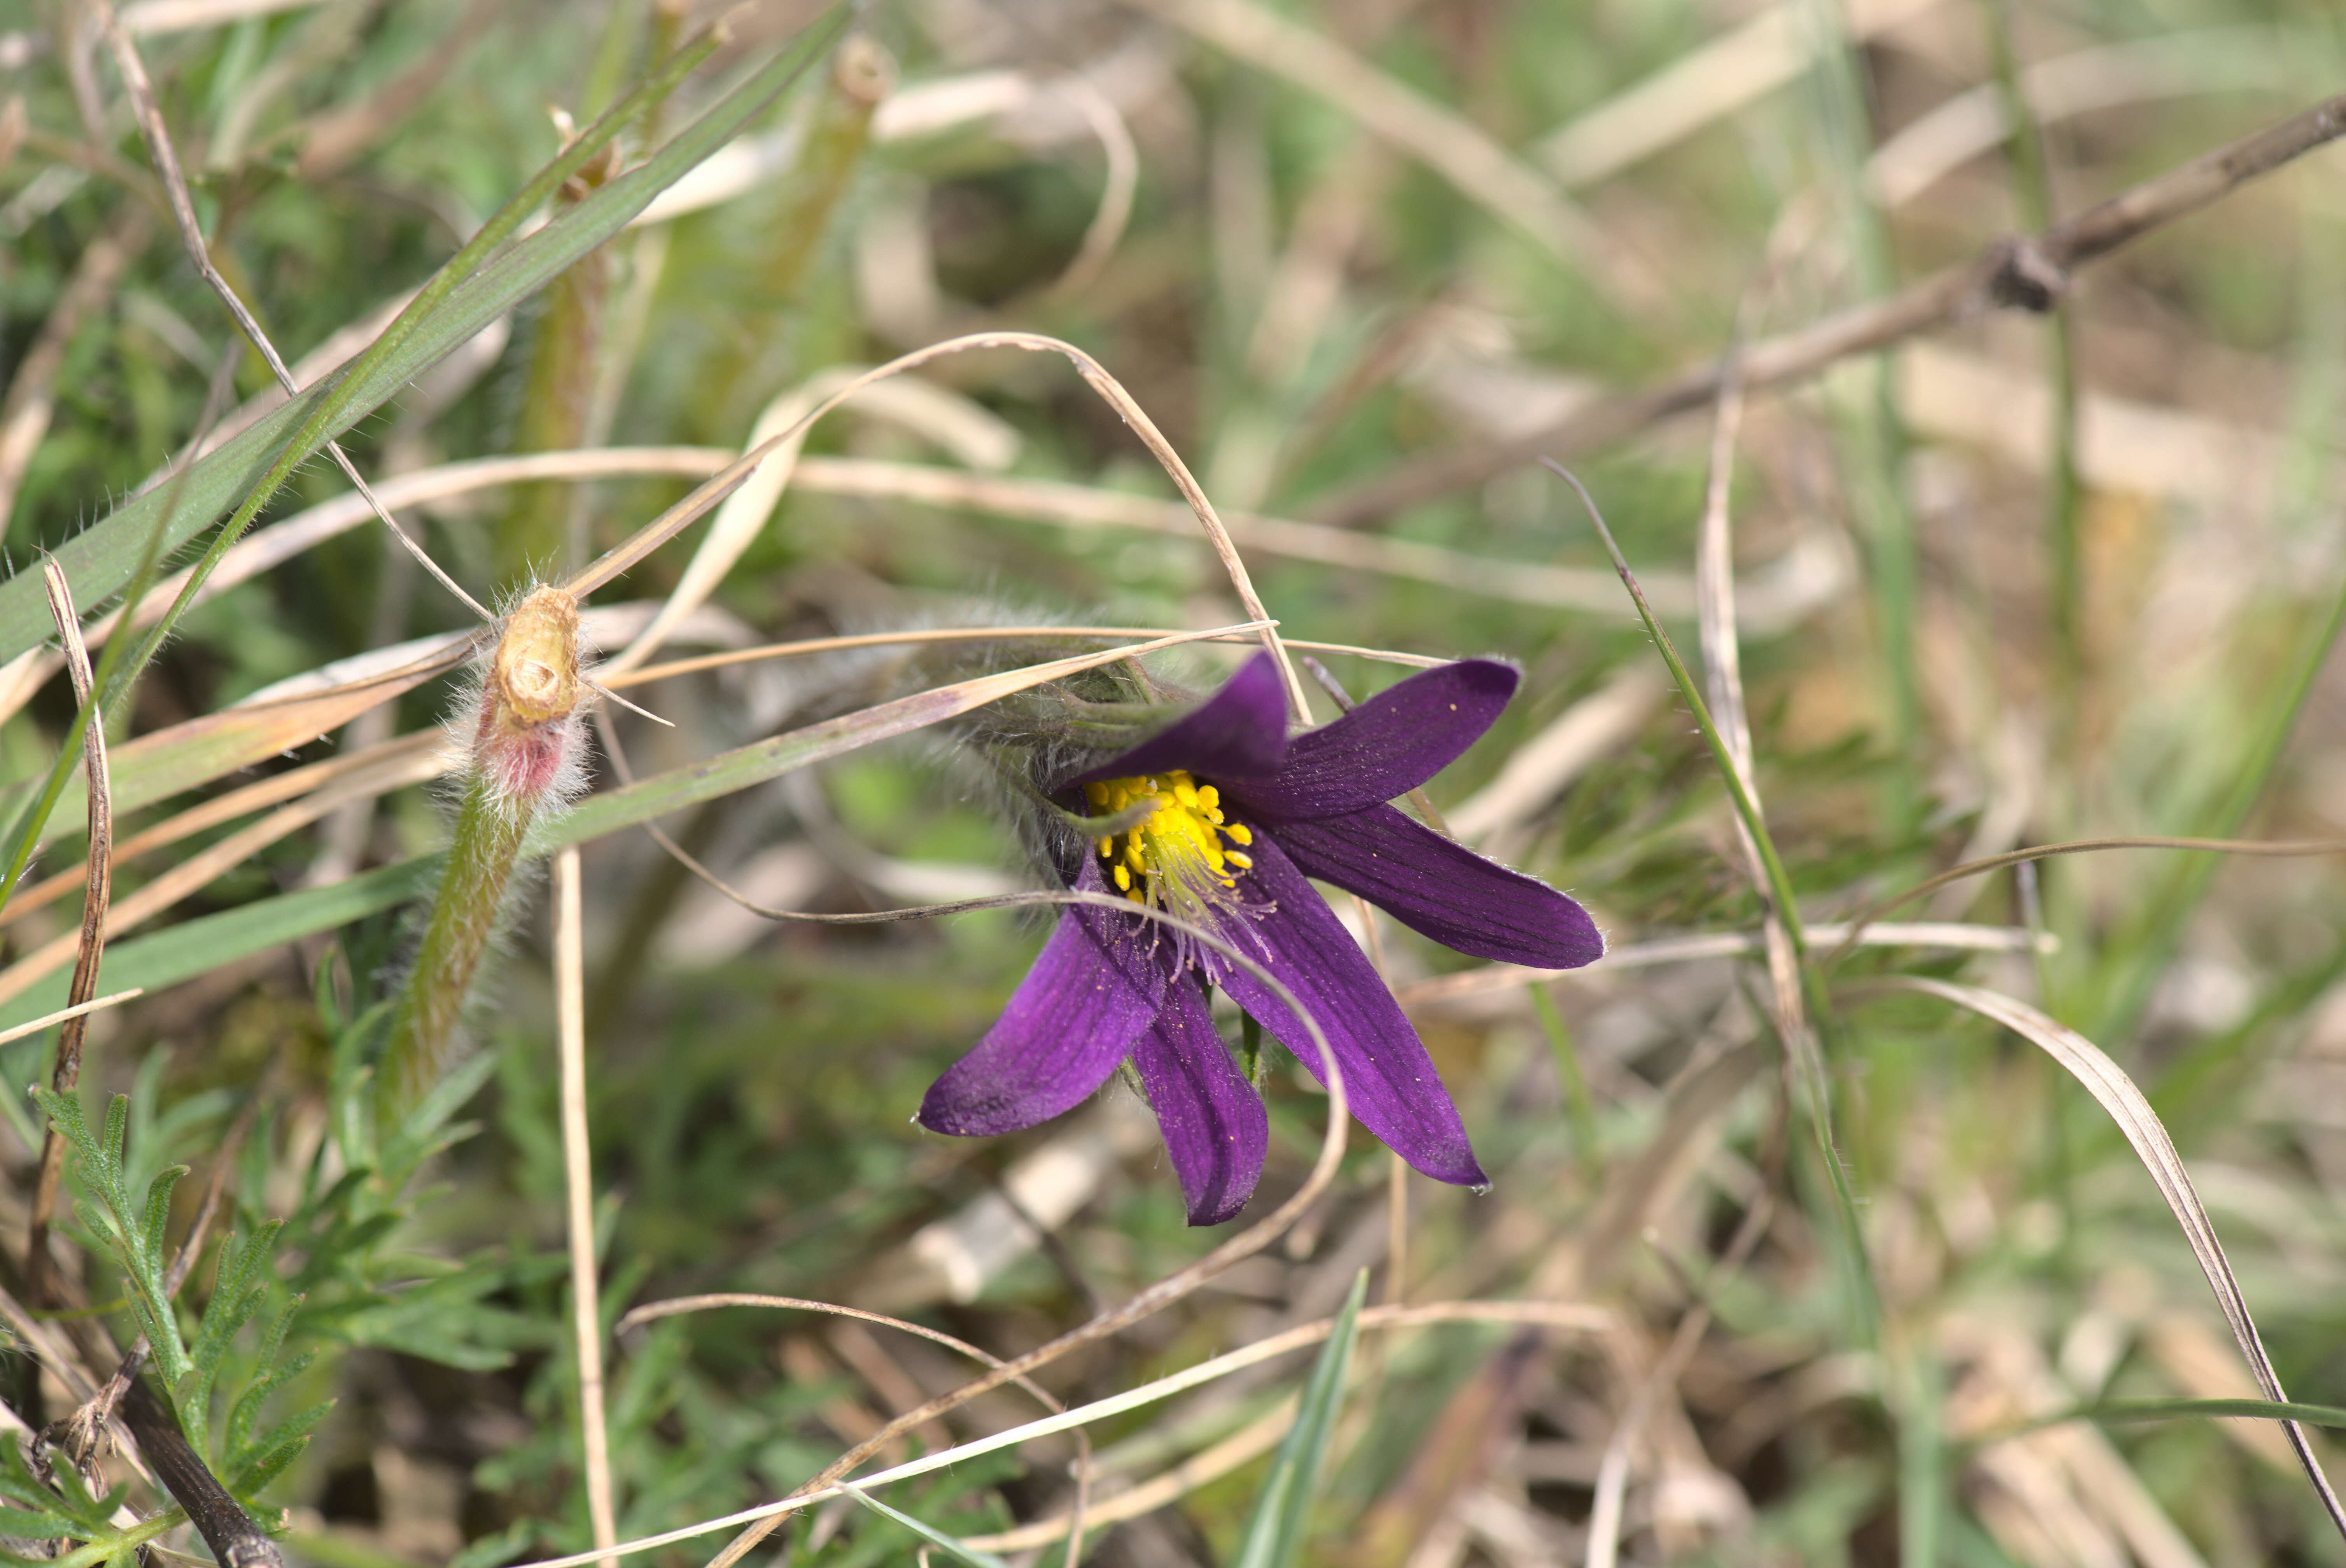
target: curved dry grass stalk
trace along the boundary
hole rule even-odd
[[[743,483],[726,496],[680,578],[651,621],[605,668],[617,675],[641,664],[688,615],[708,600],[764,528],[791,481],[814,419],[841,393],[870,394],[876,408],[956,451],[956,454],[978,466],[1005,467],[1016,455],[1016,433],[959,397],[913,379],[874,380],[865,365],[829,366],[771,400],[755,419],[747,446],[769,453]],[[983,419],[982,435],[975,439],[962,425]]]
[[[2044,1050],[2101,1105],[2130,1145],[2179,1224],[2264,1398],[2278,1404],[2288,1400],[2206,1208],[2194,1187],[2185,1165],[2152,1106],[2130,1077],[2095,1044],[2028,1004],[1989,990],[1922,977],[1897,975],[1874,983],[1880,987],[1917,992],[1941,998],[2003,1025]],[[2341,1539],[2346,1539],[2346,1510],[2331,1486],[2304,1428],[2293,1420],[2281,1422],[2294,1453]]]
[[[1129,224],[1139,178],[1139,156],[1128,126],[1112,100],[1085,76],[1072,73],[1061,85],[1092,129],[1101,147],[1105,167],[1100,200],[1074,258],[1051,287],[1051,293],[1063,298],[1078,293],[1096,280],[1107,265]]]
[[[78,930],[48,944],[59,964],[71,952],[74,969],[51,1077],[51,1090],[63,1095],[77,1085],[88,1017],[107,936],[111,909],[113,805],[103,713],[93,713],[82,739],[89,857],[87,864],[84,905]],[[66,1142],[53,1124],[44,1132],[28,1224],[25,1276],[26,1290],[36,1307],[59,1306],[48,1237],[62,1179]],[[79,626],[70,585],[58,563],[52,557],[43,560],[44,585],[71,674],[77,702],[86,709],[95,709],[101,698]]]
[[[301,390],[293,374],[257,321],[213,261],[182,170],[137,46],[108,0],[87,0],[88,9],[102,30],[117,64],[150,158],[161,180],[184,245],[204,280],[220,300],[246,340],[252,344],[289,398]],[[484,621],[494,618],[423,550],[381,502],[337,440],[328,440],[324,449],[403,547],[439,583]]]
[[[999,1359],[976,1346],[941,1330],[877,1312],[801,1298],[754,1293],[720,1292],[654,1302],[630,1310],[614,1327],[615,1336],[648,1323],[693,1312],[727,1308],[751,1308],[806,1311],[873,1323],[937,1343],[993,1369],[1005,1364]],[[1078,1451],[1076,1509],[1052,1541],[1069,1534],[1080,1542],[1079,1526],[1109,1522],[1108,1516],[1087,1510],[1092,1450],[1088,1431],[1079,1426],[1073,1430]],[[1065,1412],[1065,1402],[1023,1374],[1011,1381],[1053,1414]]]
[[[912,351],[862,374],[819,402],[792,425],[757,445],[678,504],[571,578],[564,586],[579,599],[628,570],[750,478],[769,457],[780,451],[804,429],[868,385],[955,353],[996,347],[1061,355],[1072,363],[1086,384],[1118,413],[1175,483],[1207,535],[1241,604],[1251,618],[1263,624],[1262,643],[1279,665],[1296,715],[1308,719],[1309,708],[1297,676],[1224,524],[1189,469],[1146,412],[1090,354],[1059,339],[1024,331],[989,331],[959,337]]]
[[[854,1484],[862,1491],[933,1472],[974,1458],[1135,1410],[1326,1339],[1335,1327],[1332,1318],[1300,1326],[1132,1390],[964,1443],[862,1478]],[[1615,1321],[1609,1310],[1579,1303],[1525,1301],[1469,1301],[1364,1308],[1357,1318],[1361,1329],[1392,1330],[1457,1323],[1529,1325],[1579,1333],[1602,1333]],[[842,1488],[828,1484],[771,1503],[617,1545],[620,1555],[635,1554],[742,1525],[778,1520],[843,1492]],[[603,1554],[592,1552],[517,1564],[515,1568],[585,1568]]]

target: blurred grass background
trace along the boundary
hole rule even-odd
[[[1073,341],[1123,382],[1188,458],[1286,635],[1522,662],[1524,695],[1433,789],[1459,830],[1599,911],[1618,950],[1696,932],[1757,932],[1728,797],[1567,492],[1513,463],[1384,509],[1425,457],[1505,443],[2042,226],[2336,91],[2346,26],[2319,0],[900,0],[861,14],[854,36],[760,125],[732,190],[636,227],[461,351],[344,441],[377,485],[437,464],[578,446],[734,448],[772,401],[832,368],[1007,327]],[[1745,956],[1617,964],[1542,984],[1471,975],[1388,922],[1382,952],[1494,1176],[1479,1197],[1412,1180],[1394,1227],[1387,1159],[1357,1134],[1341,1180],[1291,1235],[1171,1310],[1043,1374],[1069,1400],[1096,1397],[1335,1308],[1356,1270],[1383,1300],[1558,1296],[1617,1308],[1601,1336],[1442,1328],[1368,1349],[1310,1544],[1317,1561],[1437,1566],[1591,1561],[1588,1530],[1606,1446],[1649,1403],[1628,1450],[1621,1552],[1631,1562],[2229,1565],[2330,1560],[2339,1550],[2275,1428],[2248,1421],[2061,1426],[2015,1436],[2028,1419],[2101,1400],[2252,1394],[2189,1250],[2102,1115],[2049,1063],[1979,1021],[1853,986],[1884,972],[1957,977],[2034,1001],[2096,1041],[2142,1084],[2173,1130],[2296,1398],[2346,1404],[2346,899],[2334,860],[2223,860],[2131,850],[1957,883],[1896,918],[1967,924],[1945,940],[1861,949],[1837,973],[1833,1124],[1867,1245],[1871,1292],[1851,1296],[1832,1200],[1781,1068],[1763,966]],[[1788,388],[1753,393],[1730,492],[1758,788],[1811,921],[2019,844],[2110,834],[2346,834],[2346,696],[2323,672],[2346,564],[2340,556],[2346,209],[2336,151],[2315,153],[2083,273],[2056,315],[1983,313]],[[865,929],[775,928],[693,883],[638,835],[588,847],[592,1119],[606,1304],[763,1290],[902,1312],[1005,1356],[1199,1255],[1130,1091],[1013,1138],[948,1141],[907,1122],[925,1084],[984,1030],[1039,933],[1008,913]],[[290,360],[418,285],[694,17],[667,2],[136,0],[126,6],[218,261]],[[543,910],[525,905],[476,1025],[495,1070],[398,1236],[415,1278],[451,1272],[406,1325],[320,1329],[309,1396],[339,1401],[276,1494],[320,1563],[487,1565],[588,1546],[568,1351]],[[1245,618],[1203,542],[1184,526],[1109,525],[1104,508],[1172,494],[1112,412],[1043,356],[976,351],[923,372],[930,395],[850,407],[691,633],[717,647],[907,624],[1212,626]],[[86,14],[64,0],[0,11],[0,522],[18,569],[127,495],[194,434],[234,328],[172,241],[125,96]],[[778,1496],[897,1411],[960,1380],[935,1346],[747,1308],[630,1330],[614,1350],[611,1430],[622,1536]],[[262,1106],[234,1196],[248,1214],[285,1213],[309,1181],[335,1096],[316,978],[355,1006],[394,976],[392,915],[216,967],[101,1017],[93,1079],[193,1108],[155,1132],[153,1161],[209,1166],[230,1107]],[[770,903],[830,911],[969,895],[1021,883],[1012,841],[935,750],[897,744],[731,797],[670,822],[693,851]],[[141,683],[131,734],[211,711],[327,662],[469,619],[372,524],[342,533],[210,600]],[[658,473],[476,491],[402,510],[436,557],[482,597],[621,538],[689,486]],[[1573,455],[1683,647],[1711,422],[1698,411]],[[639,772],[675,767],[821,710],[852,673],[843,664],[749,665],[638,694],[677,726],[617,718]],[[444,820],[423,789],[326,815],[191,895],[183,920],[339,881],[432,847]],[[1297,1360],[1096,1432],[1094,1505],[1250,1426],[1302,1374]],[[1251,1458],[1146,1515],[1096,1529],[1086,1562],[1206,1564],[1229,1551],[1265,1463]],[[1071,1450],[956,1467],[898,1502],[944,1529],[981,1535],[1064,1509]],[[762,1549],[770,1562],[900,1561],[914,1543],[839,1502]],[[1308,1167],[1322,1102],[1299,1073],[1275,1072],[1270,1196]],[[12,779],[44,769],[74,709],[53,680],[0,728]],[[775,0],[665,111],[678,121],[811,11]],[[901,499],[903,465],[1081,486]],[[444,685],[355,723],[343,746],[428,728]],[[6,931],[12,960],[73,927],[69,898]],[[1032,1408],[992,1395],[946,1423],[959,1434],[1025,1420]],[[605,598],[655,599],[685,557],[665,553]],[[264,523],[341,493],[312,463]],[[939,1266],[940,1235],[995,1249],[974,1276]],[[0,1244],[21,1255],[26,1187],[0,1197]],[[258,356],[230,361],[230,402],[269,391]],[[40,1040],[0,1051],[16,1083],[43,1074]],[[29,1111],[14,1115],[13,1170],[33,1164]],[[1391,667],[1332,657],[1356,693]]]

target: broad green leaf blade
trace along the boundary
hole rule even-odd
[[[882,1502],[852,1484],[842,1482],[841,1489],[866,1508],[908,1529],[952,1560],[976,1568],[1010,1568],[1005,1559],[966,1546],[922,1521]]]
[[[285,443],[336,403],[295,454],[304,460],[404,390],[410,382],[621,229],[664,189],[728,141],[770,105],[836,37],[844,13],[810,28],[638,167],[608,182],[460,282],[410,325],[397,321],[372,350],[192,466],[182,477],[133,500],[55,550],[83,608],[99,603],[128,583],[149,536],[169,508],[160,538],[167,553],[185,544],[257,488],[283,458]],[[52,628],[39,576],[27,573],[0,585],[0,659],[11,657],[47,638]]]
[[[1232,1563],[1233,1568],[1288,1568],[1301,1546],[1327,1451],[1341,1405],[1368,1283],[1366,1268],[1358,1275],[1300,1398],[1296,1420],[1281,1442]]]

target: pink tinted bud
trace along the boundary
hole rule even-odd
[[[474,773],[495,797],[508,807],[525,811],[560,802],[577,789],[580,737],[579,617],[576,597],[559,588],[543,585],[531,591],[508,618],[480,687],[472,750]]]

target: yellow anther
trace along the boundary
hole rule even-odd
[[[1117,890],[1137,903],[1154,906],[1195,921],[1214,910],[1244,906],[1238,872],[1250,867],[1252,861],[1229,846],[1251,842],[1250,830],[1226,825],[1217,788],[1199,784],[1186,771],[1173,769],[1160,775],[1097,781],[1084,788],[1096,812],[1123,813],[1137,808],[1144,819],[1122,833],[1103,835],[1093,841]]]
[[[1235,842],[1242,846],[1250,844],[1253,841],[1253,831],[1244,823],[1231,823],[1223,828],[1223,832]]]
[[[1253,862],[1250,856],[1241,851],[1233,850],[1228,852],[1225,858],[1229,863],[1243,869],[1251,869]]]

